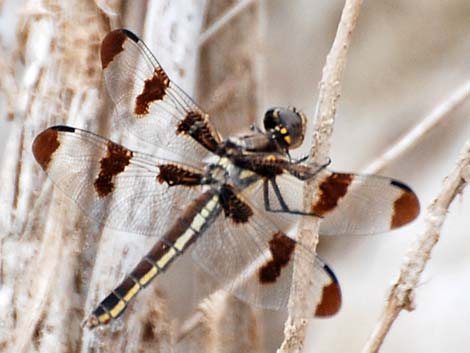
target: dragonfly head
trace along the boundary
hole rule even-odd
[[[283,149],[293,149],[298,147],[302,144],[304,137],[306,121],[305,115],[301,112],[291,107],[287,108],[275,107],[277,108],[272,108],[266,111],[264,118],[264,126],[267,133],[271,135],[271,139],[275,141],[277,145]]]

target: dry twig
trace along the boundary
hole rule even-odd
[[[347,0],[342,13],[336,36],[324,67],[320,86],[319,99],[315,111],[314,143],[311,149],[310,156],[312,161],[321,162],[325,160],[328,155],[336,110],[336,103],[340,96],[341,90],[341,80],[345,65],[348,51],[356,24],[362,2],[361,0]],[[282,353],[301,352],[303,345],[308,321],[315,309],[321,298],[315,298],[307,295],[313,279],[313,269],[309,269],[312,274],[310,281],[298,274],[303,273],[309,273],[307,268],[297,271],[300,266],[309,266],[296,260],[296,267],[294,271],[293,286],[289,303],[289,316],[284,328],[285,338],[278,352]],[[308,246],[314,251],[318,242],[319,219],[302,220],[299,235],[299,241]],[[312,200],[312,188],[308,186],[305,190],[304,200]]]
[[[200,81],[198,102],[218,118],[213,120],[219,130],[224,134],[233,133],[234,127],[247,126],[245,120],[250,122],[258,108],[258,97],[252,94],[258,86],[255,53],[253,49],[257,47],[259,11],[257,6],[250,6],[255,0],[239,1],[236,5],[230,6],[231,2],[215,3],[206,13],[208,28],[203,33],[199,41],[201,52],[201,61],[200,74],[204,79]],[[256,323],[256,316],[250,306],[230,296],[224,291],[216,291],[200,303],[196,312],[183,324],[176,340],[178,351],[197,351],[258,352],[260,346]],[[235,325],[228,320],[229,317],[236,318],[239,323]],[[233,117],[235,113],[239,117],[235,125]],[[256,35],[245,36],[246,31]]]
[[[378,352],[386,336],[401,310],[405,309],[410,311],[414,309],[413,297],[416,286],[425,267],[430,257],[432,249],[439,239],[441,229],[449,207],[454,198],[459,194],[470,181],[470,141],[468,141],[464,147],[456,167],[445,179],[441,191],[429,207],[425,221],[425,230],[417,238],[410,248],[402,264],[399,276],[392,287],[383,312],[374,330],[368,340],[362,352],[367,353]]]
[[[110,137],[110,124],[106,125],[101,117],[105,115],[98,51],[100,42],[112,21],[93,1],[54,1],[23,1],[22,6],[29,11],[19,11],[18,37],[24,65],[24,75],[18,78],[15,125],[8,144],[8,153],[2,164],[2,178],[5,187],[0,192],[2,209],[0,247],[0,351],[25,352],[102,351],[170,351],[170,332],[165,313],[166,307],[161,298],[148,289],[137,300],[142,303],[134,306],[128,312],[141,311],[136,315],[128,315],[127,320],[117,324],[103,332],[81,330],[80,324],[85,314],[109,288],[110,281],[121,276],[124,268],[132,266],[140,256],[136,245],[125,247],[133,239],[106,230],[101,238],[96,226],[86,220],[77,208],[58,191],[51,192],[50,184],[44,184],[45,177],[31,155],[31,142],[36,134],[51,124],[68,124],[83,127]],[[160,32],[181,35],[198,32],[197,23],[186,19],[202,18],[199,14],[190,13],[187,17],[179,16],[174,9],[177,5],[160,3],[160,11],[175,11],[161,17],[173,22]],[[197,44],[190,39],[178,37],[179,48],[168,45],[163,48],[180,53]],[[120,256],[124,267],[116,266],[115,258]],[[175,42],[169,35],[159,41]],[[120,325],[126,328],[117,334]],[[112,2],[99,1],[103,6]],[[178,31],[184,22],[185,30]],[[185,4],[186,15],[190,7]],[[197,11],[197,4],[190,10]],[[146,29],[152,25],[146,21]]]
[[[374,174],[379,173],[394,160],[400,157],[406,152],[418,144],[420,140],[426,136],[433,128],[437,126],[470,97],[470,81],[466,81],[447,97],[442,103],[437,106],[422,120],[412,128],[409,132],[404,135],[382,154],[367,166],[364,170],[364,174]]]
[[[244,12],[251,4],[255,2],[255,0],[241,0],[224,13],[223,15],[201,34],[199,38],[199,46],[205,45],[210,39],[215,37],[221,30],[227,27],[228,23],[234,19],[237,16]]]

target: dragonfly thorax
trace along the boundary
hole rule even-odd
[[[222,157],[207,165],[205,172],[204,179],[207,184],[216,185],[221,185],[225,183],[230,180],[232,174],[235,167],[229,159],[225,157]]]
[[[239,167],[233,162],[231,158],[221,157],[216,161],[207,165],[204,176],[204,180],[203,183],[210,185],[213,187],[219,188],[225,184],[231,184],[240,190],[245,188],[259,179],[259,176],[255,175],[255,173],[247,169]]]

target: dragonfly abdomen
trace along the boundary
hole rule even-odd
[[[202,194],[191,203],[181,217],[179,217],[175,223],[163,237],[158,240],[147,255],[145,255],[129,275],[104,299],[86,320],[85,325],[90,328],[107,323],[123,314],[129,303],[137,294],[140,290],[147,286],[159,273],[164,272],[173,261],[186,250],[187,247],[194,242],[215,219],[220,212],[219,197],[216,191],[212,189]]]

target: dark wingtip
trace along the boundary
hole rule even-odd
[[[76,129],[73,127],[68,126],[64,125],[57,125],[49,128],[49,129],[57,131],[66,132],[71,132],[71,133],[75,132]]]
[[[339,282],[335,274],[331,268],[325,262],[323,266],[324,269],[328,274],[332,281],[332,282],[336,283],[340,283]]]
[[[394,186],[404,190],[408,192],[413,192],[411,188],[407,185],[397,180],[392,179],[390,183]]]
[[[108,33],[104,38],[101,44],[100,54],[102,66],[103,69],[106,69],[109,64],[113,61],[115,57],[121,53],[124,50],[123,45],[127,38],[128,38],[136,42],[138,41],[138,38],[131,32],[125,29],[117,29]]]
[[[396,180],[392,180],[390,184],[402,190],[401,196],[394,201],[393,208],[394,208],[390,228],[395,229],[404,225],[416,219],[420,212],[420,205],[419,200],[417,196],[409,186],[401,182]]]
[[[123,29],[120,30],[128,37],[132,40],[137,43],[138,42],[140,41],[140,38],[132,32],[129,30],[123,28]]]
[[[58,136],[57,131],[51,128],[48,128],[37,135],[33,142],[32,147],[32,151],[34,156],[36,160],[41,166],[45,170],[47,170],[53,154],[59,148],[60,144]]]
[[[331,280],[331,282],[323,288],[322,296],[321,300],[316,309],[315,314],[316,317],[326,317],[331,316],[337,313],[340,309],[342,301],[342,297],[341,290],[338,280],[332,269],[324,262],[323,267],[325,271],[329,276]]]

